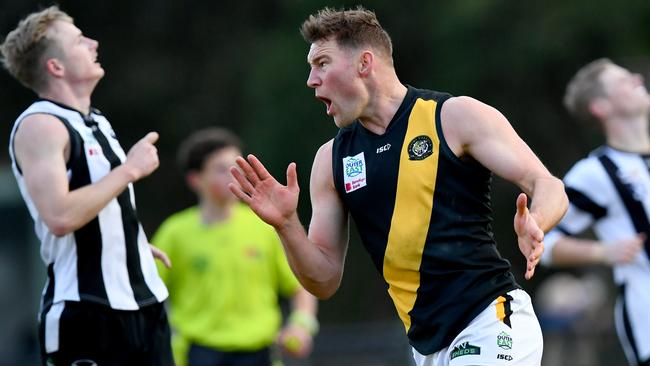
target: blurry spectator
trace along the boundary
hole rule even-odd
[[[170,320],[174,330],[173,345],[176,360],[179,366],[270,365],[273,345],[276,341],[286,353],[299,357],[306,357],[312,349],[312,339],[318,328],[316,317],[317,303],[315,298],[300,286],[290,269],[278,237],[272,227],[261,221],[246,205],[239,203],[227,187],[231,180],[229,169],[241,153],[239,139],[227,130],[212,128],[195,132],[180,145],[178,159],[188,185],[198,195],[198,205],[174,214],[165,221],[153,238],[153,243],[168,253],[173,265],[170,270],[160,267],[161,274],[170,290]],[[281,312],[278,300],[279,295],[291,298],[291,312],[286,326],[278,333],[281,323]]]

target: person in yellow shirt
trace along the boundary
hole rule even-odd
[[[170,322],[175,332],[173,339],[174,356],[178,366],[271,365],[271,347],[276,341],[286,353],[296,357],[305,357],[311,352],[314,336],[318,328],[316,317],[317,299],[302,288],[289,267],[280,241],[273,228],[262,221],[244,204],[240,203],[227,187],[232,179],[228,171],[241,151],[239,139],[226,129],[210,128],[193,133],[180,145],[178,159],[188,185],[198,196],[198,204],[174,214],[165,220],[154,236],[152,242],[167,253],[172,262],[172,269],[159,266],[161,276],[169,288]],[[281,330],[282,318],[278,297],[290,298],[291,312],[285,326]]]

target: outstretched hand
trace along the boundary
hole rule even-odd
[[[277,228],[282,227],[292,216],[296,214],[299,192],[296,169],[296,163],[290,163],[287,169],[287,186],[282,185],[271,175],[260,161],[253,155],[248,155],[246,159],[239,156],[236,160],[237,167],[231,167],[230,172],[235,181],[229,184],[229,188],[233,194],[250,206],[253,211],[265,222]]]
[[[521,193],[518,197],[516,203],[517,210],[514,219],[514,228],[518,238],[519,249],[526,258],[527,262],[527,266],[525,274],[525,278],[528,280],[532,278],[534,274],[536,265],[538,264],[544,249],[543,238],[544,240],[544,233],[538,225],[534,217],[531,215],[527,206],[527,197],[525,193]]]

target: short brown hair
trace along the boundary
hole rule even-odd
[[[177,155],[177,162],[179,167],[183,173],[187,173],[191,171],[201,171],[207,158],[212,154],[225,148],[234,147],[241,150],[241,141],[236,135],[227,129],[215,127],[203,129],[194,132],[181,143]]]
[[[390,37],[380,24],[374,12],[359,6],[355,9],[347,10],[337,10],[327,7],[320,10],[315,14],[310,15],[308,19],[304,21],[300,29],[301,34],[307,42],[312,43],[330,38],[336,41],[340,45],[346,47],[370,46],[383,52],[388,58],[392,58],[392,43]]]
[[[584,121],[594,121],[595,117],[590,113],[589,106],[594,99],[605,95],[605,91],[600,78],[601,75],[606,68],[614,64],[609,58],[600,58],[589,63],[581,68],[573,77],[567,86],[563,101],[566,108],[574,117]]]
[[[8,34],[0,49],[3,64],[10,74],[25,86],[36,91],[43,89],[46,82],[46,74],[42,63],[55,52],[61,52],[47,36],[48,31],[54,21],[58,20],[73,23],[73,18],[54,5],[38,12],[30,14],[19,22],[18,26]]]

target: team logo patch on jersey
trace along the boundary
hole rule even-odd
[[[362,152],[354,156],[350,156],[343,158],[343,173],[345,192],[348,193],[363,187],[367,185],[366,178],[366,167],[364,153]]]
[[[468,342],[464,342],[454,347],[452,351],[450,356],[450,360],[452,360],[457,357],[465,356],[470,355],[480,355],[480,347],[472,345]]]
[[[501,332],[497,337],[497,345],[501,348],[506,350],[510,350],[512,347],[513,340],[512,339],[506,332]]]
[[[421,135],[416,137],[409,143],[408,148],[409,160],[422,160],[433,154],[433,143],[429,136]]]

